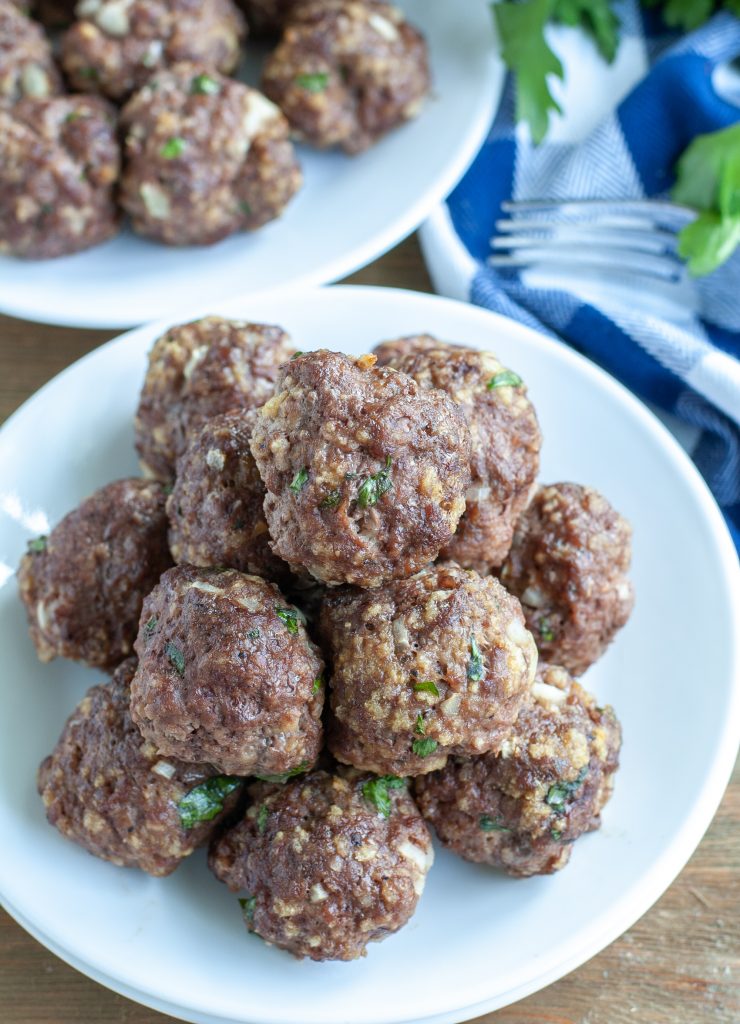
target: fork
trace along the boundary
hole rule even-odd
[[[491,240],[493,251],[487,262],[493,267],[536,271],[547,276],[567,277],[568,281],[620,287],[632,296],[636,284],[647,286],[637,290],[638,300],[643,303],[667,302],[694,311],[698,302],[696,290],[677,251],[677,233],[696,217],[695,211],[672,203],[656,200],[543,200],[504,201],[502,210],[506,217],[495,222],[497,233]]]

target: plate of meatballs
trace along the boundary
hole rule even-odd
[[[722,795],[738,744],[738,593],[732,545],[718,510],[686,455],[649,412],[609,376],[560,344],[486,311],[429,295],[347,286],[239,299],[196,319],[141,327],[93,352],[43,388],[0,430],[0,638],[4,655],[0,733],[0,894],[10,913],[59,955],[109,987],[187,1021],[274,1024],[460,1022],[510,1003],[578,966],[632,924],[669,885],[701,838]]]
[[[325,283],[354,271],[410,233],[457,182],[484,139],[504,81],[488,5],[480,0],[451,4],[406,0],[397,6],[377,0],[36,0],[27,9],[22,0],[0,0],[0,310],[26,319],[88,327],[127,327],[235,294],[255,293],[284,285]]]

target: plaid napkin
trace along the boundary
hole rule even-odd
[[[449,198],[446,212],[433,218],[423,231],[424,249],[438,290],[461,297],[563,339],[593,359],[647,401],[693,426],[691,454],[725,514],[736,544],[740,549],[740,252],[710,277],[697,280],[704,320],[690,310],[681,318],[668,320],[658,312],[637,312],[626,299],[579,297],[570,290],[528,285],[517,272],[495,270],[485,264],[502,200],[534,198],[641,198],[665,195],[672,182],[674,163],[695,135],[721,128],[740,120],[740,109],[715,92],[713,70],[740,53],[740,19],[721,13],[701,29],[676,41],[676,36],[666,37],[656,18],[642,15],[637,1],[620,4],[624,47],[639,52],[650,70],[625,98],[580,144],[549,141],[533,148],[525,131],[514,127],[511,81],[485,145],[465,177]]]

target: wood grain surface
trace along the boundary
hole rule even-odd
[[[659,901],[628,933],[569,976],[519,1003],[478,1019],[480,1024],[740,1024],[740,764],[711,827],[687,867]],[[0,910],[0,1024],[155,1024],[172,1020],[110,992],[63,963],[26,934],[9,916]],[[0,317],[0,419],[6,419],[32,392],[66,366],[113,335],[112,331],[89,331],[41,326]],[[354,283],[385,285],[431,291],[415,238],[409,240],[348,280]]]

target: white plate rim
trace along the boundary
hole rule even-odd
[[[607,915],[607,921],[582,930],[572,948],[527,980],[516,980],[512,986],[495,997],[462,1007],[454,1007],[435,1015],[410,1018],[385,1017],[372,1019],[374,1024],[453,1024],[501,1008],[547,986],[591,958],[636,922],[670,886],[697,847],[716,812],[732,772],[740,743],[740,637],[734,634],[726,639],[731,646],[734,682],[724,730],[717,743],[702,787],[674,842],[624,894],[619,906]],[[736,621],[740,621],[740,575],[735,548],[721,513],[705,482],[673,436],[633,394],[607,373],[566,345],[490,311],[449,299],[408,290],[367,286],[342,285],[331,288],[307,289],[290,295],[299,302],[303,293],[308,296],[335,291],[392,302],[421,299],[431,307],[453,309],[457,315],[475,317],[539,347],[557,345],[561,357],[614,394],[658,441],[667,458],[696,495],[715,541],[722,550],[726,587]],[[193,1001],[186,1007],[167,1002],[150,990],[131,985],[122,977],[114,977],[82,955],[69,950],[26,918],[0,893],[0,899],[12,917],[63,960],[117,992],[164,1013],[177,1014],[197,1024],[224,1024],[226,1019],[210,1015],[204,1004],[201,1008]],[[31,415],[30,404],[59,382],[79,364],[96,358],[103,349],[129,343],[144,336],[154,336],[175,321],[171,317],[124,333],[82,357],[53,378],[22,405],[0,429],[0,446],[8,427]],[[278,290],[217,304],[219,313],[226,316],[245,316],[245,305],[252,301],[264,302],[283,291]],[[295,1018],[273,1015],[263,1024],[295,1024]]]

